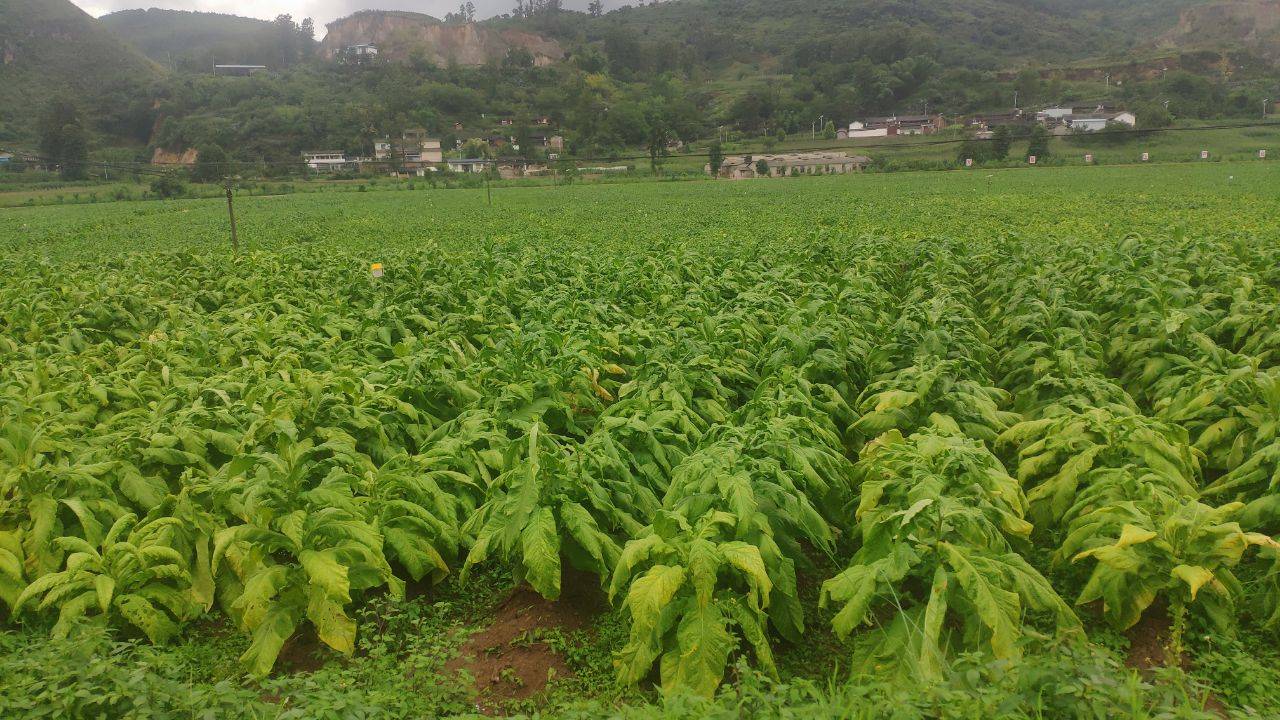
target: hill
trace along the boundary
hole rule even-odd
[[[126,10],[105,15],[98,20],[103,27],[157,62],[171,68],[205,69],[215,62],[253,64],[274,64],[275,59],[269,40],[276,32],[277,24],[267,21],[224,14],[155,9],[146,10]]]
[[[1214,51],[1213,44],[1265,46],[1278,32],[1262,23],[1278,0],[996,0],[683,0],[625,8],[598,15],[557,9],[553,0],[526,0],[513,15],[477,22],[396,11],[363,11],[329,24],[327,37],[317,44],[313,26],[286,18],[266,22],[215,14],[150,10],[116,13],[98,24],[63,0],[12,0],[0,16],[17,52],[9,62],[24,67],[28,92],[65,87],[77,92],[104,144],[140,144],[175,152],[216,144],[249,158],[288,163],[308,148],[335,148],[367,156],[376,138],[423,126],[451,148],[467,143],[515,145],[518,135],[539,136],[528,125],[537,117],[568,140],[568,152],[597,157],[724,134],[776,138],[816,135],[817,125],[877,115],[938,111],[949,116],[1008,109],[1016,97],[1023,107],[1058,103],[1158,108],[1157,121],[1253,116],[1274,93],[1275,68],[1252,53]],[[209,75],[213,62],[265,64],[273,71],[247,79]],[[349,44],[379,44],[382,62],[333,62]],[[34,103],[5,104],[13,128],[31,125]],[[1199,29],[1224,16],[1240,18],[1235,29],[1209,37]],[[167,74],[103,30],[104,26],[172,69]],[[44,20],[59,7],[70,32]]]
[[[18,140],[30,138],[38,111],[54,93],[76,98],[84,109],[95,117],[100,131],[117,137],[145,139],[150,127],[145,113],[150,99],[146,87],[161,75],[160,68],[105,29],[98,22],[67,0],[6,0],[0,3],[0,86],[5,100],[0,105],[0,139]]]
[[[1182,8],[1205,4],[1204,0],[1049,0],[968,0],[964,2],[935,2],[928,0],[679,0],[674,2],[626,7],[591,19],[576,13],[548,13],[494,21],[530,28],[564,40],[605,40],[614,36],[640,46],[663,46],[666,51],[691,52],[700,61],[714,64],[753,63],[777,64],[795,58],[927,52],[946,64],[979,69],[998,69],[1012,65],[1065,63],[1096,55],[1128,52],[1147,38],[1176,26]]]

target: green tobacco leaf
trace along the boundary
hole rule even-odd
[[[252,634],[252,641],[249,648],[238,658],[248,669],[252,676],[260,678],[267,676],[274,665],[280,651],[284,644],[293,633],[300,619],[297,609],[291,606],[277,605],[267,612]]]
[[[526,578],[530,585],[544,597],[550,600],[559,598],[561,586],[560,540],[553,511],[550,507],[542,507],[533,515],[521,534],[522,555]]]
[[[729,654],[735,647],[734,637],[727,630],[724,617],[717,605],[713,604],[693,606],[682,616],[677,628],[677,649],[671,650],[662,657],[661,670],[663,690],[668,693],[678,690],[690,690],[705,697],[711,697],[722,679]]]

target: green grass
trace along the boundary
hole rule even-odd
[[[1016,168],[987,172],[921,172],[743,182],[658,183],[498,188],[490,209],[484,190],[431,190],[420,184],[415,192],[305,194],[237,199],[240,239],[251,251],[320,246],[346,257],[370,257],[431,242],[447,247],[465,247],[486,239],[531,240],[545,233],[573,237],[603,233],[628,242],[655,242],[677,231],[695,233],[704,242],[738,240],[755,242],[820,233],[857,236],[908,233],[919,236],[982,237],[996,228],[1003,232],[1069,233],[1099,239],[1126,232],[1159,232],[1179,223],[1204,230],[1224,225],[1238,232],[1264,232],[1274,225],[1278,210],[1269,200],[1280,166],[1250,162],[1121,167]],[[229,250],[225,203],[212,199],[10,209],[0,214],[0,247],[58,256],[183,249],[205,253]],[[1247,200],[1251,211],[1239,212]]]

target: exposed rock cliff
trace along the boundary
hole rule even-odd
[[[392,60],[403,60],[418,52],[440,66],[453,62],[466,66],[474,66],[505,58],[512,48],[524,48],[533,56],[535,64],[544,66],[564,58],[564,51],[557,43],[534,34],[517,30],[496,30],[479,23],[446,24],[433,17],[416,13],[385,11],[363,11],[331,23],[320,48],[325,56],[331,59],[348,46],[370,43],[378,46],[382,57]]]
[[[1229,0],[1188,8],[1181,13],[1178,25],[1161,38],[1161,44],[1183,48],[1208,47],[1243,47],[1273,58],[1280,57],[1280,0]]]

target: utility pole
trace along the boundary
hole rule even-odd
[[[1017,110],[1018,108],[1018,92],[1015,88],[1014,93],[1014,109]]]
[[[233,179],[230,175],[225,178],[225,191],[230,223],[231,237],[233,248],[233,253],[238,255],[239,249],[235,215],[233,204]]]
[[[488,204],[491,208],[492,205],[492,197],[490,183],[490,170],[485,170],[485,184]],[[495,161],[492,169],[495,171],[497,166]]]
[[[1267,118],[1268,114],[1267,110],[1270,102],[1270,98],[1264,98],[1263,102],[1262,113],[1262,117],[1264,121]]]

